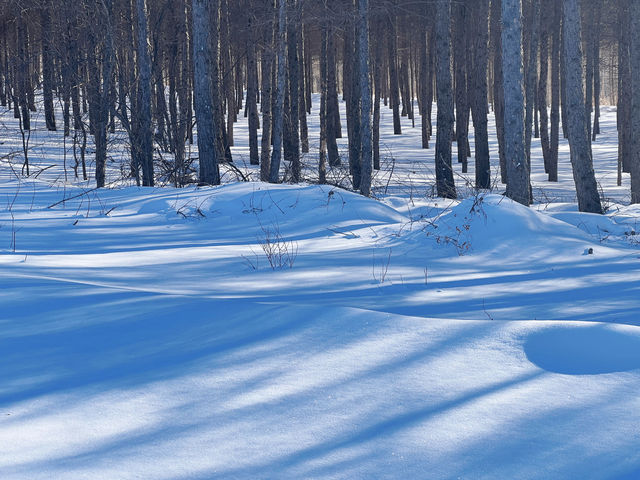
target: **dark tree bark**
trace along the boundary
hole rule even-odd
[[[382,51],[383,43],[380,38],[375,43],[374,76],[374,89],[375,87],[373,110],[372,140],[373,144],[373,168],[376,170],[380,170],[380,101],[382,93]],[[378,31],[380,31],[380,24],[378,24]]]
[[[522,51],[522,25],[521,0],[502,0],[502,56],[504,100],[504,129],[507,181],[507,196],[517,202],[527,206],[530,204],[529,171],[526,156],[525,145],[524,106],[524,81]]]
[[[288,62],[287,69],[289,84],[288,95],[289,107],[285,115],[288,124],[287,133],[283,138],[284,155],[285,161],[289,164],[291,175],[291,181],[295,183],[299,183],[301,176],[300,149],[299,122],[300,113],[299,109],[300,89],[300,81],[299,74],[300,70],[298,52],[298,24],[299,18],[297,14],[298,5],[297,0],[287,0],[289,7],[287,14],[288,19],[287,26],[287,57]]]
[[[258,165],[260,155],[258,147],[258,139],[259,117],[257,105],[258,85],[258,73],[256,57],[256,41],[254,33],[253,14],[247,4],[247,14],[248,18],[247,27],[247,40],[246,45],[247,67],[247,102],[246,102],[248,117],[250,160],[250,165]]]
[[[429,149],[430,132],[429,111],[428,104],[430,101],[428,93],[429,87],[431,80],[429,68],[429,63],[428,32],[426,24],[420,34],[420,91],[421,125],[421,131],[422,149]]]
[[[538,105],[540,124],[540,136],[544,162],[545,173],[549,174],[549,169],[551,152],[549,136],[549,129],[548,106],[547,98],[549,65],[549,35],[552,11],[550,3],[553,0],[543,0],[541,12],[540,25],[540,69],[538,85]]]
[[[21,118],[22,128],[25,132],[31,130],[31,119],[28,96],[29,84],[28,37],[25,23],[25,19],[19,16],[16,22],[16,42],[18,55],[16,59],[17,66],[16,70],[17,84],[17,98],[13,100],[19,107],[19,114],[18,118]]]
[[[274,39],[275,35],[274,27],[270,21],[265,30],[265,47],[262,53],[262,90],[261,105],[263,118],[262,123],[261,153],[260,164],[260,177],[261,181],[268,181],[269,179],[272,127],[272,81],[274,58],[274,54],[273,50],[275,43]],[[273,10],[273,0],[268,0],[268,7]]]
[[[467,93],[467,27],[466,23],[467,9],[465,2],[453,2],[452,6],[453,28],[454,33],[453,38],[453,46],[455,89],[455,114],[456,124],[455,129],[458,159],[458,163],[462,163],[462,169],[463,173],[467,173],[467,160],[469,153],[467,148],[468,138],[469,114],[469,105]]]
[[[494,81],[493,85],[494,107],[495,120],[499,151],[499,159],[502,183],[507,183],[507,173],[505,149],[504,124],[504,100],[503,77],[501,23],[501,0],[491,0],[490,27],[490,32],[493,55],[493,77]]]
[[[198,130],[199,172],[200,183],[216,185],[220,183],[220,177],[218,163],[216,142],[217,138],[216,117],[213,103],[211,82],[212,74],[212,62],[217,62],[217,58],[212,58],[209,46],[211,42],[211,26],[210,22],[211,10],[216,8],[216,3],[209,0],[192,0],[194,87],[194,99],[196,119]]]
[[[454,112],[451,72],[450,67],[451,50],[450,24],[451,0],[437,0],[436,9],[436,16],[435,39],[437,55],[437,116],[436,148],[435,159],[437,196],[445,198],[456,198],[456,192],[451,161],[451,142],[453,134]]]
[[[371,96],[370,79],[369,56],[369,25],[368,21],[369,9],[369,4],[368,0],[358,0],[359,14],[359,53],[360,77],[359,81],[361,102],[360,119],[360,133],[361,153],[360,172],[361,170],[360,191],[362,195],[369,196],[371,192],[372,160],[372,141],[371,118]]]
[[[327,85],[327,43],[328,29],[325,21],[323,23],[321,33],[320,71],[320,88],[321,92],[320,113],[320,139],[319,154],[318,175],[320,184],[326,183],[327,145],[327,102],[328,98]],[[326,10],[326,0],[324,6]]]
[[[471,30],[472,34],[471,45],[470,78],[471,104],[475,144],[475,173],[476,189],[487,189],[491,187],[490,156],[488,138],[488,93],[487,76],[488,54],[488,30],[489,0],[471,0],[470,23],[476,27]]]
[[[334,40],[335,31],[329,25],[327,36],[327,103],[326,107],[327,123],[327,138],[328,162],[331,167],[339,166],[341,162],[338,151],[337,144],[337,138],[341,138],[341,128],[337,89],[336,70],[336,52]]]
[[[132,146],[142,171],[142,180],[143,186],[153,186],[154,182],[153,155],[153,140],[151,122],[151,61],[148,46],[148,32],[145,0],[136,0],[137,37],[136,41],[137,63],[137,93],[136,110],[132,112],[133,134],[131,138]]]
[[[631,165],[630,161],[631,157],[631,147],[633,139],[631,116],[632,94],[632,76],[630,58],[630,49],[632,33],[629,13],[633,1],[629,0],[620,0],[619,5],[618,56],[618,96],[617,115],[618,137],[619,168],[618,185],[622,183],[621,172],[629,173]]]
[[[235,80],[231,49],[229,18],[229,5],[228,0],[219,0],[220,4],[220,23],[219,27],[220,43],[220,63],[223,67],[222,84],[227,107],[226,134],[223,140],[225,145],[225,157],[228,147],[234,146],[234,124],[236,120],[237,112],[237,101],[235,93]]]
[[[400,104],[399,93],[399,87],[397,63],[397,40],[396,23],[397,21],[394,14],[391,14],[389,18],[390,24],[388,38],[388,53],[389,75],[389,99],[393,112],[393,117],[394,135],[401,135],[402,133],[399,105]]]
[[[112,0],[105,0],[99,4],[95,13],[94,23],[101,28],[93,26],[89,30],[89,57],[87,63],[89,71],[89,82],[90,114],[95,146],[95,173],[97,187],[104,187],[106,175],[107,145],[109,113],[111,108],[110,103],[111,82],[113,81],[113,73],[115,61],[114,57],[112,24],[107,19],[111,18],[113,7]]]
[[[349,167],[352,178],[353,189],[357,190],[360,188],[361,174],[361,102],[359,48],[360,37],[359,34],[359,27],[356,23],[349,26],[348,34],[345,40],[345,64],[349,65],[349,77],[345,79],[345,89],[349,92],[346,98],[347,106],[347,122],[349,154]],[[357,10],[354,9],[354,13],[357,19]]]
[[[298,74],[300,82],[299,87],[299,106],[300,148],[303,153],[309,153],[309,143],[307,117],[307,94],[308,84],[312,81],[312,77],[307,75],[306,65],[309,60],[307,56],[308,52],[305,51],[304,29],[302,23],[297,29],[297,35],[298,51],[300,55],[299,62],[299,70]]]
[[[525,84],[525,96],[526,100],[525,115],[525,150],[529,172],[531,169],[531,145],[533,121],[533,114],[535,106],[535,99],[537,72],[537,57],[539,45],[539,28],[540,6],[540,0],[532,0],[530,5],[529,24],[529,29],[530,33],[528,45],[529,47],[528,51]]]
[[[594,114],[592,134],[592,141],[596,142],[596,137],[600,132],[600,105],[601,87],[600,64],[600,44],[601,40],[602,14],[602,3],[598,0],[595,5],[595,27],[593,35],[593,83],[594,105]]]
[[[565,62],[567,126],[571,153],[571,159],[579,209],[583,212],[599,213],[603,212],[594,172],[590,142],[587,126],[588,120],[586,114],[582,81],[583,77],[580,26],[580,12],[578,0],[564,0],[563,19],[563,40],[565,56]]]
[[[558,161],[560,126],[560,113],[561,93],[560,89],[561,79],[560,64],[561,66],[561,29],[562,7],[561,2],[554,2],[554,12],[552,24],[553,31],[552,36],[551,65],[551,99],[550,122],[550,149],[548,179],[551,182],[558,182]]]
[[[630,161],[631,165],[631,203],[640,203],[640,135],[637,134],[640,132],[640,38],[639,34],[640,30],[640,3],[636,1],[632,1],[630,5],[630,24],[632,32],[630,50],[630,66],[632,83],[631,88],[632,93],[631,106],[631,123],[633,131],[637,133],[633,136],[631,147],[631,156]]]
[[[57,131],[53,100],[54,76],[54,71],[52,45],[53,34],[52,30],[51,19],[52,14],[50,1],[45,3],[41,11],[42,39],[42,90],[43,94],[46,128],[50,131]]]
[[[278,56],[277,77],[273,119],[273,148],[269,176],[270,183],[277,183],[279,179],[279,172],[281,159],[282,145],[283,117],[286,74],[285,64],[286,60],[286,30],[287,8],[287,0],[279,0],[278,31]]]

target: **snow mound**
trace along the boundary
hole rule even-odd
[[[328,185],[278,185],[253,183],[235,183],[212,188],[200,188],[181,195],[177,199],[175,195],[143,200],[138,213],[163,215],[174,221],[181,219],[211,220],[217,222],[216,231],[221,233],[225,226],[231,227],[236,231],[240,227],[256,230],[276,228],[284,235],[306,236],[319,233],[327,234],[327,229],[352,229],[385,224],[394,224],[408,221],[405,217],[392,208],[380,202]]]
[[[625,326],[612,326],[601,324],[589,324],[591,325],[553,327],[530,334],[525,343],[525,351],[528,359],[541,368],[550,372],[572,375],[588,375],[618,372],[623,372],[640,368],[640,328]]]
[[[579,228],[545,214],[519,204],[501,195],[491,195],[472,197],[464,200],[444,215],[431,221],[426,232],[440,243],[455,245],[461,253],[468,250],[478,250],[502,248],[521,248],[532,245],[541,244],[549,246],[549,242],[565,243],[573,239],[583,243],[591,239]]]
[[[588,213],[568,212],[559,212],[551,214],[553,217],[569,224],[573,225],[591,235],[603,239],[636,235],[637,225],[637,217],[628,218],[622,215],[611,216]]]

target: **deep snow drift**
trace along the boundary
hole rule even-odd
[[[6,162],[0,168],[0,473],[2,479],[177,479],[565,478],[640,479],[640,252],[636,238],[640,209],[623,205],[623,191],[606,185],[612,200],[606,217],[577,213],[566,180],[544,192],[556,198],[525,209],[497,193],[467,194],[463,201],[449,202],[426,195],[431,176],[415,173],[409,133],[397,169],[400,180],[388,183],[383,171],[377,181],[379,200],[367,199],[333,186],[235,183],[213,188],[118,188],[92,191],[80,182],[63,182],[55,149],[34,162],[35,172],[53,162],[38,178],[18,179]]]

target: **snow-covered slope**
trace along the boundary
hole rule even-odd
[[[419,215],[328,186],[276,186],[254,183],[177,190],[133,188],[86,192],[74,187],[53,191],[45,181],[2,181],[0,195],[8,204],[0,213],[0,304],[0,477],[4,479],[191,479],[628,478],[640,478],[640,295],[640,254],[626,229],[636,218],[631,210],[595,218],[558,205],[544,212],[522,207],[498,195],[474,196],[448,207],[425,207]],[[605,238],[601,233],[607,225],[623,225]]]

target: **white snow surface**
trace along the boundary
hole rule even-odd
[[[431,197],[433,150],[420,150],[419,116],[414,131],[404,118],[405,136],[393,137],[385,110],[383,143],[390,155],[375,181],[377,200],[328,185],[270,185],[257,182],[229,183],[219,187],[139,188],[116,180],[120,167],[116,158],[108,171],[115,188],[91,191],[92,181],[64,180],[64,151],[73,158],[60,133],[45,133],[41,117],[34,120],[31,178],[19,178],[20,154],[10,139],[0,146],[0,302],[0,478],[9,480],[68,479],[639,479],[640,473],[640,252],[636,238],[640,208],[628,205],[628,176],[620,188],[615,185],[615,111],[604,108],[603,135],[594,146],[596,169],[609,210],[605,216],[577,213],[566,146],[563,142],[559,184],[544,183],[538,141],[534,141],[534,207],[525,208],[500,195],[502,186],[476,195],[464,185],[470,177],[455,164],[462,200],[450,201]],[[242,170],[254,179],[256,170],[242,164],[246,123],[242,118],[233,151]],[[7,113],[4,129],[18,128]],[[306,159],[307,173],[314,170],[312,153]]]

